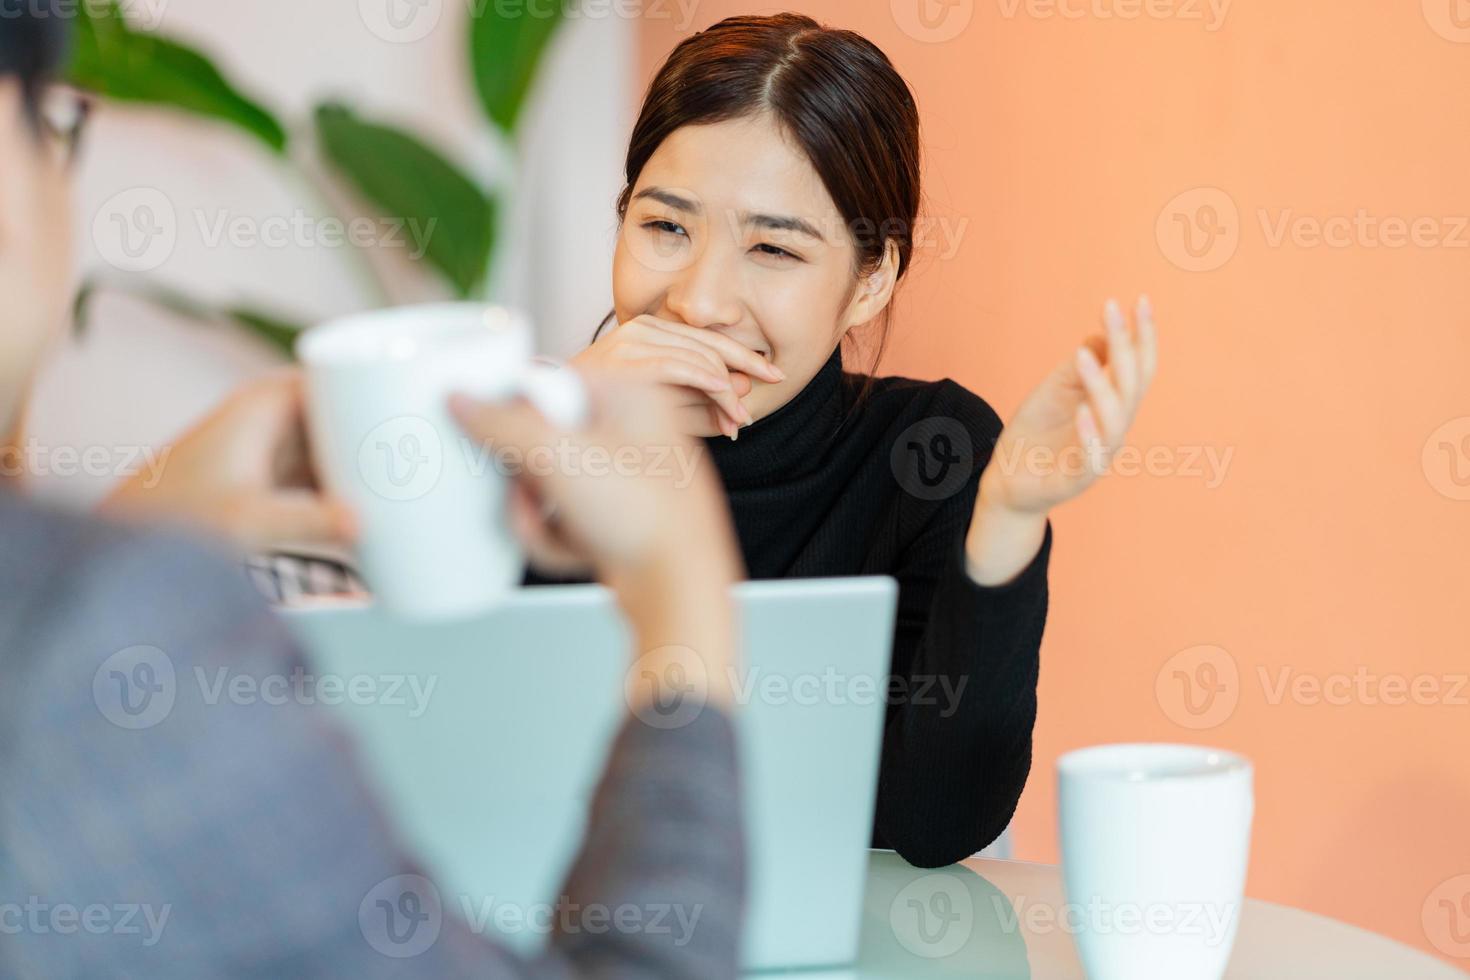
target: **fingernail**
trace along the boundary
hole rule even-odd
[[[1138,298],[1137,309],[1138,314],[1141,319],[1151,319],[1153,312],[1150,299],[1145,293]]]
[[[1120,308],[1116,300],[1110,298],[1105,305],[1105,323],[1111,329],[1123,329],[1124,325],[1124,319]]]
[[[1080,369],[1089,376],[1097,374],[1100,370],[1100,365],[1092,351],[1088,346],[1080,346],[1077,351],[1077,362]]]
[[[476,405],[476,401],[464,393],[455,393],[450,395],[449,402],[449,408],[452,415],[462,420],[472,415]]]
[[[770,364],[770,367],[775,376],[777,381],[783,381],[787,379],[786,373],[774,364]]]

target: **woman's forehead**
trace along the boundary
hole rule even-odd
[[[808,158],[768,116],[681,127],[664,140],[646,164],[638,180],[637,191],[652,186],[682,190],[681,196],[693,195],[702,205],[717,211],[728,210],[788,214],[826,223],[838,218],[836,208],[821,179]]]

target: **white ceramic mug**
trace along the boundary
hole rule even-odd
[[[532,362],[532,328],[524,313],[471,302],[394,308],[348,316],[309,329],[295,346],[306,371],[308,422],[317,469],[327,488],[353,506],[359,522],[358,557],[365,580],[386,608],[403,615],[426,618],[468,616],[488,609],[521,579],[525,556],[507,521],[507,481],[491,448],[480,445],[457,426],[447,409],[450,395],[458,391],[492,401],[524,394],[557,426],[574,428],[587,414],[586,392],[575,372]]]
[[[1061,846],[1068,918],[1061,920],[1073,934],[1087,978],[1094,980],[1219,980],[1224,975],[1236,934],[1244,892],[1254,805],[1252,764],[1240,755],[1200,746],[1148,743],[1098,745],[1064,754],[1057,762]]]

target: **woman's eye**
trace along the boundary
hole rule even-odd
[[[649,229],[660,232],[677,235],[685,235],[684,229],[676,223],[664,220],[654,220],[645,223],[643,227]]]
[[[762,243],[756,246],[757,250],[762,252],[767,255],[784,260],[799,260],[798,256],[783,249],[776,246]]]

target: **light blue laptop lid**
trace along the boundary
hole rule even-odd
[[[357,738],[360,763],[395,824],[436,885],[444,906],[493,938],[529,952],[545,942],[547,917],[528,914],[551,903],[580,844],[588,805],[611,739],[627,711],[623,685],[631,661],[629,632],[608,589],[587,584],[518,590],[488,616],[448,623],[402,621],[371,606],[334,603],[286,612],[287,622],[321,675],[339,675],[347,692],[354,676],[374,677],[373,700],[342,697],[336,710]],[[813,966],[850,962],[855,955],[872,823],[897,592],[891,577],[749,581],[735,586],[743,661],[734,678],[751,864],[751,899],[743,949],[746,968]]]

